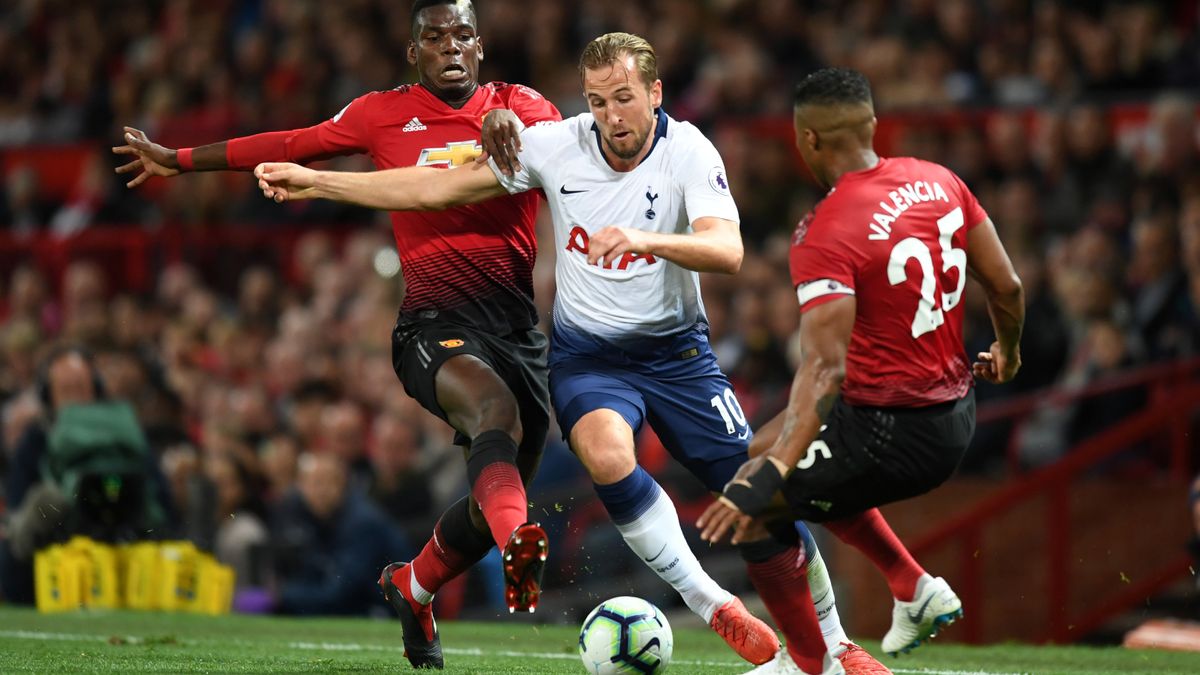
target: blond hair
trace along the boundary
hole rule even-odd
[[[579,69],[582,77],[585,70],[595,69],[619,62],[626,56],[632,56],[635,61],[635,67],[646,86],[650,87],[658,79],[657,60],[653,47],[643,37],[623,32],[615,32],[602,35],[590,41],[584,49],[580,59]]]

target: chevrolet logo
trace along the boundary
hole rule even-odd
[[[483,152],[482,146],[477,144],[473,141],[450,142],[444,147],[423,149],[416,163],[417,166],[442,166],[451,167],[464,165],[472,161]]]

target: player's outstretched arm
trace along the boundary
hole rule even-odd
[[[265,196],[277,202],[305,199],[330,199],[382,210],[437,210],[484,201],[507,193],[488,165],[471,164],[448,170],[425,167],[411,167],[372,172],[352,172],[318,171],[289,163],[262,163],[254,171]]]
[[[134,157],[133,161],[115,169],[118,174],[139,173],[126,184],[131,188],[139,186],[152,176],[172,176],[191,171],[250,170],[262,162],[273,161],[307,162],[342,155],[364,152],[370,147],[371,126],[366,111],[369,94],[353,101],[335,117],[313,126],[291,130],[266,132],[227,140],[193,148],[172,149],[152,142],[142,130],[124,126],[125,145],[111,148],[115,154]]]
[[[611,226],[601,229],[590,237],[588,249],[589,263],[605,265],[618,260],[627,252],[664,258],[690,270],[733,274],[739,271],[743,256],[743,246],[738,223],[717,217],[701,217],[692,223],[693,233],[681,234],[649,232],[633,228]]]
[[[996,337],[989,351],[978,353],[978,361],[973,364],[973,371],[976,377],[994,383],[1004,383],[1014,378],[1021,365],[1020,346],[1025,310],[1023,287],[1001,242],[990,219],[986,219],[969,231],[967,244],[968,270],[982,285],[987,295],[987,304]]]
[[[286,141],[287,136],[315,137],[314,128],[283,132],[271,132],[184,149],[167,148],[150,140],[144,132],[132,127],[124,127],[124,138],[126,145],[112,147],[113,154],[134,156],[133,161],[116,168],[116,173],[123,174],[141,172],[125,185],[129,188],[136,188],[152,176],[171,177],[185,172],[245,169],[249,167],[229,165],[228,150],[230,142],[238,143],[249,149],[250,155],[259,154],[264,157],[279,158],[288,157]],[[326,154],[310,153],[315,158]],[[298,161],[305,161],[305,157],[298,157]],[[301,148],[307,144],[300,143]]]
[[[153,176],[168,177],[178,175],[186,168],[181,165],[178,150],[152,142],[144,132],[132,127],[124,127],[124,138],[126,145],[112,147],[113,154],[132,156],[133,160],[115,169],[117,174],[139,173],[125,185],[129,188],[135,188]],[[225,141],[219,143],[198,147],[191,152],[192,168],[198,170],[217,170],[227,168],[225,157]]]

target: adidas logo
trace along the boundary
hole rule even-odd
[[[424,131],[428,128],[423,124],[422,124],[418,118],[414,117],[403,127],[402,132],[409,132]]]

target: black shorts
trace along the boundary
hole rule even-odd
[[[399,321],[393,331],[392,354],[394,368],[406,391],[425,408],[447,422],[447,416],[437,401],[435,379],[437,371],[447,359],[466,353],[481,360],[501,377],[515,397],[520,413],[523,435],[519,450],[521,454],[542,452],[550,418],[550,403],[548,387],[547,339],[539,330],[531,329],[499,337],[477,329],[437,320]],[[454,443],[465,446],[470,444],[470,439],[457,432]]]
[[[782,491],[794,517],[816,522],[840,519],[889,503],[924,494],[946,481],[954,472],[965,453],[975,429],[975,402],[973,388],[962,399],[922,408],[885,408],[850,406],[838,398],[822,431],[787,480]]]

